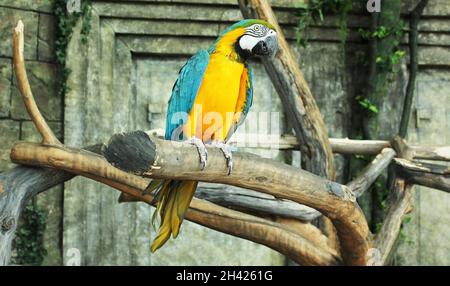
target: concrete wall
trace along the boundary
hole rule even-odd
[[[188,57],[199,49],[208,47],[222,30],[230,24],[242,18],[234,0],[203,1],[199,0],[182,0],[174,4],[169,1],[93,1],[92,29],[87,44],[80,44],[79,30],[75,32],[69,48],[68,66],[73,70],[68,83],[71,89],[64,100],[56,96],[55,84],[56,74],[53,53],[54,22],[50,0],[33,1],[29,0],[13,1],[0,0],[0,135],[3,140],[0,151],[0,171],[12,167],[8,159],[8,149],[17,140],[40,140],[25,112],[15,86],[11,66],[11,29],[18,19],[24,19],[26,31],[25,53],[31,84],[39,106],[53,129],[60,134],[68,145],[81,146],[106,140],[113,132],[163,127],[165,105],[178,70]],[[47,209],[49,217],[45,240],[48,253],[45,264],[55,265],[67,262],[70,251],[74,248],[80,250],[83,265],[111,265],[122,264],[155,265],[221,264],[226,265],[279,265],[284,263],[284,258],[267,248],[186,222],[179,238],[154,255],[149,255],[149,244],[155,233],[150,228],[151,209],[145,205],[117,205],[117,191],[77,177],[64,185],[64,197],[60,186],[37,197],[37,202]],[[325,24],[312,26],[308,32],[310,43],[306,50],[298,48],[295,43],[295,8],[300,1],[276,0],[271,1],[327,123],[331,137],[347,137],[351,128],[351,108],[356,92],[355,86],[365,85],[360,66],[354,59],[357,52],[366,47],[358,40],[357,29],[368,25],[367,14],[351,15],[349,23],[351,31],[345,50],[340,41],[337,17],[326,17]],[[411,122],[410,139],[417,142],[449,144],[449,113],[442,102],[449,102],[450,79],[450,6],[447,0],[432,0],[420,28],[420,53],[421,57],[415,117]],[[448,216],[450,197],[437,191],[416,189],[416,208],[412,221],[405,226],[407,241],[401,242],[396,260],[397,264],[450,264]],[[278,98],[260,64],[255,61],[255,105],[252,111],[283,111]],[[400,104],[407,77],[406,66],[404,62],[394,90],[387,98],[380,112],[385,115],[384,130],[386,138],[393,136],[399,114],[391,112]],[[283,160],[292,156],[297,165],[299,154],[274,153],[252,148],[253,152]],[[345,158],[339,156],[337,162],[340,175],[338,180],[344,180],[347,163]],[[281,130],[285,132],[286,121],[281,113]]]

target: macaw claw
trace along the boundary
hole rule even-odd
[[[205,168],[207,163],[208,158],[208,154],[205,146],[203,142],[199,139],[195,137],[193,137],[188,140],[187,139],[187,143],[191,144],[195,146],[196,146],[198,152],[201,165],[201,168],[202,172]]]
[[[221,142],[213,142],[211,145],[220,149],[224,155],[225,159],[226,159],[228,171],[227,175],[230,175],[232,171],[233,167],[233,164],[232,151],[235,151],[236,149],[235,147],[225,143]]]

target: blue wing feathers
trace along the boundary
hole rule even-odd
[[[243,114],[244,120],[245,118],[245,117],[248,113],[252,105],[253,97],[253,71],[251,67],[249,66],[247,66],[249,80],[249,84],[246,91],[246,103],[244,107]]]
[[[199,89],[205,72],[209,62],[210,56],[206,50],[201,50],[187,61],[180,71],[179,76],[173,87],[171,97],[168,104],[168,110],[166,118],[166,129],[165,138],[169,140],[172,136],[172,132],[185,123],[188,115],[192,108]],[[180,115],[184,115],[184,118],[180,118]]]

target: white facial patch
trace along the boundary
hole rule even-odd
[[[259,33],[255,34],[254,32],[254,28],[250,30],[241,37],[239,41],[239,44],[242,49],[245,50],[251,51],[259,41],[264,40],[268,37],[271,36],[276,35],[275,31],[266,27],[262,25],[257,24],[255,24],[265,28],[267,29],[262,33]],[[251,28],[255,26],[255,25],[252,26],[248,28]],[[258,29],[259,32],[262,29]]]

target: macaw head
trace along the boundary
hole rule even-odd
[[[252,57],[271,57],[275,55],[278,49],[278,41],[276,32],[274,26],[265,21],[256,19],[245,19],[227,28],[219,37],[213,46],[211,47],[210,52],[214,52],[223,53],[228,56],[238,60],[244,61]]]

